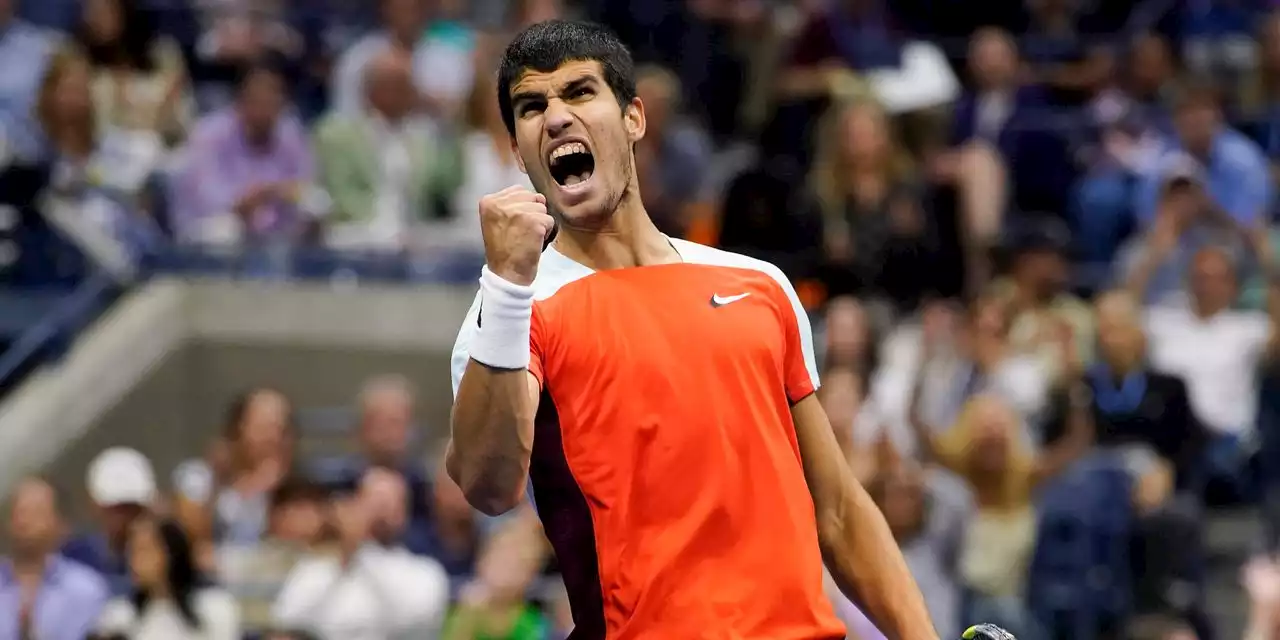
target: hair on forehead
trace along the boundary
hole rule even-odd
[[[534,24],[517,35],[504,51],[498,70],[497,95],[502,117],[509,133],[514,134],[515,124],[510,88],[528,71],[549,73],[570,62],[593,61],[600,64],[606,83],[622,106],[629,104],[636,96],[636,84],[634,63],[630,51],[616,36],[603,26],[588,22],[552,20]]]

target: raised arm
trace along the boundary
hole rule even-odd
[[[446,469],[473,507],[489,515],[499,515],[518,505],[524,493],[533,441],[533,423],[541,387],[533,284],[544,241],[554,225],[542,196],[517,186],[483,198],[479,206],[486,253],[486,264],[480,280],[480,291],[454,348],[455,398],[451,422],[451,438],[446,456]]]

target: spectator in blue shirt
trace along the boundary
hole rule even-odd
[[[1225,123],[1217,94],[1213,87],[1203,83],[1192,83],[1176,105],[1174,121],[1176,133],[1161,156],[1142,178],[1136,196],[1135,208],[1139,224],[1146,225],[1154,219],[1164,177],[1169,172],[1168,163],[1180,162],[1183,155],[1190,155],[1201,166],[1209,198],[1215,206],[1240,224],[1250,226],[1269,209],[1272,198],[1268,164],[1265,156],[1257,144]]]
[[[12,495],[9,525],[12,555],[0,562],[0,640],[83,640],[94,624],[108,597],[107,584],[91,569],[57,555],[57,544],[63,529],[59,497],[55,489],[45,480],[29,477],[21,482]]]
[[[5,63],[0,65],[0,168],[15,160],[25,162],[37,160],[41,146],[39,128],[33,117],[33,107],[47,62],[55,47],[57,41],[46,32],[17,18],[15,14],[17,0],[0,0],[0,57]]]

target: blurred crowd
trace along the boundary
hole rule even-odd
[[[1275,172],[1280,165],[1280,11],[1264,0],[992,0],[981,3],[859,0],[381,1],[0,0],[0,162],[48,216],[107,237],[140,257],[166,246],[232,247],[261,258],[264,273],[282,268],[276,257],[303,246],[417,257],[480,253],[475,207],[480,195],[527,181],[514,160],[490,73],[506,39],[523,25],[553,17],[585,17],[606,23],[634,48],[649,128],[635,153],[646,208],[666,233],[772,260],[790,276],[816,318],[824,347],[822,398],[850,463],[885,512],[945,638],[976,621],[997,622],[1024,640],[1076,638],[1206,639],[1219,635],[1205,609],[1205,513],[1244,505],[1261,513],[1268,533],[1240,578],[1249,600],[1248,639],[1280,639],[1280,567],[1269,555],[1280,541],[1280,389]],[[474,515],[434,461],[411,456],[412,393],[391,378],[372,382],[359,398],[358,455],[339,463],[295,459],[289,399],[259,388],[233,403],[224,437],[208,456],[174,471],[173,493],[160,494],[149,462],[132,450],[107,450],[87,472],[101,529],[65,544],[58,488],[34,477],[14,496],[13,563],[0,581],[0,640],[15,637],[225,638],[270,631],[269,638],[544,638],[572,627],[532,510],[493,520]],[[856,636],[876,637],[854,606],[833,595]],[[30,636],[5,634],[10,609]]]

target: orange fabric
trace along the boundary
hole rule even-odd
[[[825,594],[813,504],[804,478],[790,406],[814,391],[794,310],[783,288],[765,272],[690,263],[603,271],[570,283],[535,306],[531,369],[556,409],[566,462],[591,511],[607,635],[610,640],[710,638],[804,640],[845,638],[845,632]],[[711,303],[713,294],[728,299],[744,296],[717,307]]]

